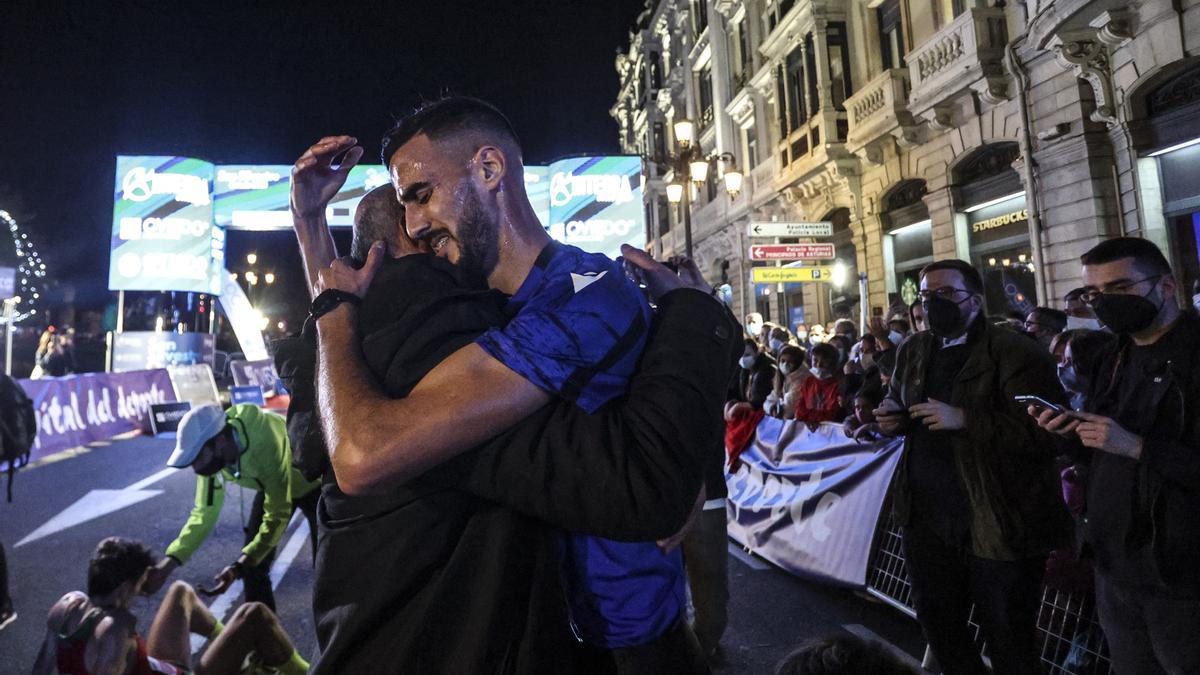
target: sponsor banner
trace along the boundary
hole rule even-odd
[[[193,158],[157,156],[117,156],[116,179],[110,254],[109,290],[185,291],[220,294],[218,271],[224,267],[225,233],[223,228],[214,226],[211,187],[214,168],[212,164]]]
[[[250,403],[261,407],[265,406],[265,400],[262,388],[257,385],[244,385],[240,386],[234,386],[230,388],[231,405]]]
[[[292,228],[289,200],[291,165],[221,165],[216,167],[213,185],[213,219],[218,226],[241,230],[275,230]],[[363,196],[378,186],[390,184],[390,177],[384,165],[360,165],[352,168],[345,183],[327,206],[326,213],[328,224],[335,227],[352,227],[354,213]]]
[[[553,162],[549,168],[549,232],[554,239],[587,251],[602,253],[614,259],[620,256],[620,244],[627,243],[637,248],[645,248],[645,208],[642,197],[643,192],[642,159],[636,156],[595,156],[565,159]]]
[[[119,372],[204,363],[212,366],[215,356],[215,335],[203,333],[180,333],[149,331],[129,331],[114,334],[112,364],[112,371]]]
[[[16,268],[0,266],[0,300],[7,299],[15,296],[16,278]]]
[[[150,410],[150,419],[152,431],[155,436],[167,434],[175,434],[182,419],[191,409],[191,404],[186,401],[152,404]]]
[[[839,424],[826,423],[810,432],[806,425],[768,417],[760,423],[750,447],[740,455],[737,470],[727,475],[729,535],[748,549],[792,573],[835,584],[859,587],[865,586],[869,554],[880,513],[903,447],[903,438],[872,444],[859,444],[845,437]]]
[[[207,364],[174,366],[167,369],[173,387],[176,394],[176,400],[189,402],[194,407],[206,404],[221,404],[211,367]]]
[[[251,385],[259,387],[265,397],[270,398],[283,389],[273,363],[270,359],[254,361],[236,360],[230,362],[230,368],[235,384],[239,386],[247,386]]]
[[[221,270],[222,293],[219,302],[244,354],[248,359],[255,360],[268,359],[268,351],[261,331],[264,326],[262,314],[253,308],[241,287],[228,270]]]
[[[168,372],[164,368],[124,373],[88,373],[59,378],[48,378],[18,381],[33,401],[38,423],[37,436],[31,454],[33,460],[64,450],[106,439],[131,431],[150,431],[149,411],[152,404],[177,400]]]

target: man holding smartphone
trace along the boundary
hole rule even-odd
[[[1056,402],[1064,399],[1051,355],[1025,336],[989,324],[983,315],[982,282],[978,271],[962,260],[945,260],[930,264],[921,271],[920,296],[930,329],[912,336],[900,347],[889,393],[874,414],[883,433],[906,436],[906,451],[893,479],[893,506],[903,530],[903,543],[918,621],[941,667],[946,673],[988,673],[966,624],[972,603],[986,639],[994,673],[1026,674],[1038,671],[1035,625],[1046,555],[1067,536],[1069,525],[1054,466],[1055,438],[1033,424],[1014,397],[1028,394]]]

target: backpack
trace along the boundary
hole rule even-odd
[[[0,374],[0,465],[7,464],[7,501],[12,502],[12,485],[15,472],[28,463],[32,447],[36,437],[37,425],[33,402],[16,381],[9,376]]]

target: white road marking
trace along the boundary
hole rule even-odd
[[[922,663],[896,645],[886,640],[865,626],[858,624],[846,624],[841,627],[848,632],[864,640],[878,644],[895,657],[917,672],[923,672]]]
[[[141,490],[179,471],[181,469],[171,468],[167,468],[160,471],[130,485],[125,488],[127,490]]]
[[[163,490],[92,490],[18,542],[17,547],[57,533],[74,526],[103,516],[161,494]]]
[[[740,546],[730,542],[728,549],[731,555],[752,569],[758,571],[770,569],[769,565],[748,553],[742,550]]]
[[[289,528],[295,525],[293,532],[276,556],[269,574],[273,590],[277,589],[284,576],[310,536],[310,530],[308,522],[301,511],[296,511],[288,525]],[[228,621],[228,616],[233,609],[234,603],[243,592],[242,580],[238,580],[224,593],[216,598],[209,606],[210,613],[224,621]],[[207,642],[207,637],[192,634],[190,643],[193,655],[200,651]]]

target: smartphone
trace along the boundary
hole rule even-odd
[[[1032,395],[1016,395],[1013,400],[1023,404],[1031,405],[1045,409],[1049,409],[1061,414],[1071,412],[1060,405],[1052,403],[1038,396]]]

